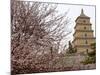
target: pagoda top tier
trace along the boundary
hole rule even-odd
[[[77,22],[78,19],[90,19],[90,17],[84,14],[84,10],[82,8],[81,11],[80,15],[76,18],[75,22]]]
[[[82,9],[81,8],[81,13],[79,17],[85,17],[90,18],[88,16],[84,14],[84,10]]]

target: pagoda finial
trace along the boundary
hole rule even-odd
[[[82,15],[84,12],[82,8],[81,11]]]
[[[81,15],[84,15],[84,11],[85,10],[81,9]]]

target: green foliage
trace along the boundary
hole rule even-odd
[[[92,51],[88,53],[87,53],[89,57],[92,57],[96,55],[96,51],[94,50]]]
[[[77,49],[75,47],[74,49],[70,41],[69,42],[69,46],[68,50],[69,48],[68,53],[76,53],[77,51]]]
[[[96,50],[96,43],[92,43],[90,46],[91,46],[91,49]]]
[[[85,65],[88,64],[96,63],[96,43],[92,43],[91,45],[91,49],[94,51],[88,52],[87,50],[87,56],[84,61],[81,62]]]
[[[93,57],[86,57],[84,61],[80,62],[83,63],[84,65],[89,64],[96,63],[96,57],[95,56]]]

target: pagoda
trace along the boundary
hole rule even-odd
[[[90,22],[90,17],[88,17],[88,16],[84,14],[84,10],[82,8],[81,10],[81,14],[77,17],[75,21],[76,23],[75,28],[74,26],[75,32],[73,35],[74,37],[73,44],[74,48],[76,48],[78,53],[82,52],[91,51],[91,44],[94,43],[95,43],[95,38],[93,34],[92,25]]]

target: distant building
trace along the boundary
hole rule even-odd
[[[91,49],[91,45],[90,47],[91,43],[95,43],[95,38],[93,34],[92,25],[90,22],[90,17],[86,16],[84,13],[83,8],[81,11],[80,17],[79,15],[75,21],[76,23],[75,29],[74,27],[75,31],[76,32],[72,35],[74,36],[73,45],[77,50],[77,52],[80,52],[78,53],[82,52],[86,52],[87,50],[90,51]]]

